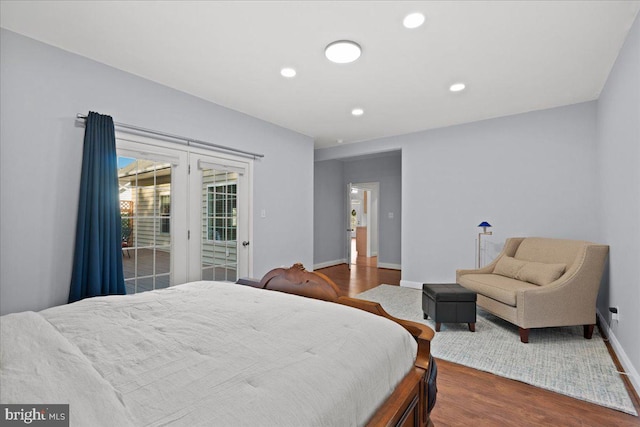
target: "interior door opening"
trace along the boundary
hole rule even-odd
[[[373,267],[378,267],[378,252],[379,228],[378,223],[379,187],[379,183],[375,182],[373,183],[363,183],[349,184],[348,189],[348,227],[347,242],[348,248],[347,252],[349,265],[353,265]]]

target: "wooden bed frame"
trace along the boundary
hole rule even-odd
[[[392,317],[377,303],[348,297],[343,295],[335,283],[324,274],[306,271],[303,265],[298,263],[289,268],[278,268],[270,271],[261,280],[242,278],[236,283],[263,289],[274,290],[332,302],[358,308],[389,319],[399,324],[412,334],[418,345],[418,351],[414,367],[403,379],[389,397],[379,408],[369,421],[367,426],[400,426],[404,427],[415,426],[433,426],[430,420],[428,412],[428,378],[430,355],[430,341],[435,334],[428,326],[418,323]]]

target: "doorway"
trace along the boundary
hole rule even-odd
[[[369,183],[349,183],[347,190],[347,206],[348,210],[347,215],[348,219],[347,250],[349,265],[364,266],[378,268],[379,231],[378,222],[379,204],[379,182],[371,182]]]

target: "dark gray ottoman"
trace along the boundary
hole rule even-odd
[[[450,283],[446,284],[423,284],[422,307],[425,319],[429,316],[436,324],[436,332],[440,331],[441,323],[467,323],[470,331],[475,332],[476,312],[476,300],[477,296],[476,292],[467,289],[455,283]]]

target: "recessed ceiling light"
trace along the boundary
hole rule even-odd
[[[353,62],[359,58],[361,54],[361,48],[356,42],[345,40],[340,40],[329,44],[325,49],[325,56],[332,62],[341,64]]]
[[[352,115],[355,116],[362,116],[364,114],[364,110],[361,108],[354,108],[351,112]]]
[[[290,78],[295,77],[297,73],[296,74],[296,70],[292,68],[286,67],[287,68],[282,68],[280,72],[283,77]]]
[[[452,92],[459,92],[465,89],[466,85],[463,83],[454,83],[456,84],[452,84],[449,89]]]
[[[419,13],[412,13],[406,16],[403,21],[403,24],[406,28],[411,29],[417,28],[421,26],[424,22],[425,18],[423,14],[418,12]]]
[[[342,139],[337,139],[337,143],[341,144],[342,143],[345,141]]]

